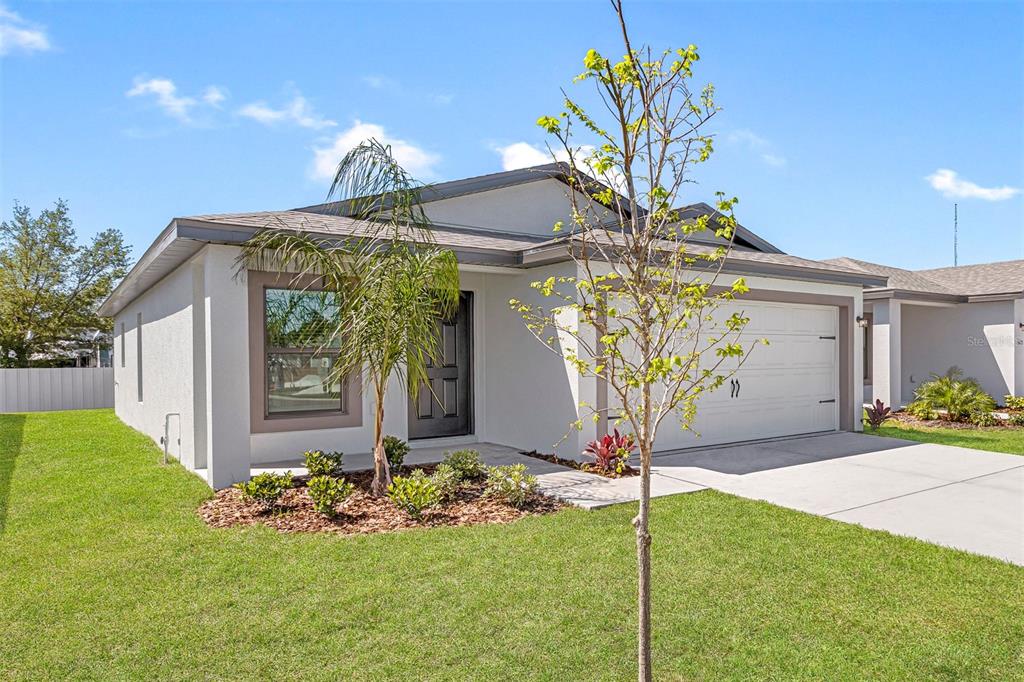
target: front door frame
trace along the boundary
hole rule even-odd
[[[418,442],[448,438],[461,438],[474,435],[476,431],[476,339],[476,322],[474,312],[476,297],[475,291],[464,289],[460,291],[460,306],[465,299],[466,319],[466,327],[465,336],[468,347],[468,365],[466,369],[468,421],[465,433],[452,434],[417,436],[412,436],[412,425],[415,418],[408,395],[407,399],[407,418],[408,440]]]

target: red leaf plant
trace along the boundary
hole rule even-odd
[[[875,404],[864,409],[865,410],[867,421],[872,430],[877,430],[890,415],[891,411],[890,407],[884,405],[880,399],[876,399]]]
[[[594,440],[589,442],[583,454],[592,456],[595,460],[594,466],[599,470],[605,472],[614,472],[620,474],[628,468],[627,461],[632,452],[637,448],[632,434],[621,435],[616,428],[612,434],[607,434],[599,440]]]

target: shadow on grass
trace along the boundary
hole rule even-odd
[[[0,414],[0,536],[5,532],[9,496],[12,479],[17,457],[21,452],[25,419],[25,415],[19,414]]]

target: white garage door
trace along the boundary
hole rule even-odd
[[[837,430],[839,423],[838,388],[838,311],[836,307],[746,301],[722,308],[715,317],[722,319],[738,309],[751,319],[744,332],[745,343],[760,338],[768,338],[769,345],[756,344],[732,380],[699,399],[694,429],[701,437],[681,430],[671,416],[662,423],[656,443],[656,451]]]

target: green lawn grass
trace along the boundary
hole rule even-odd
[[[206,528],[193,511],[210,493],[201,481],[177,466],[160,467],[158,449],[146,438],[120,424],[109,410],[0,416],[0,515],[6,518],[0,541],[0,679],[309,679],[474,679],[623,680],[634,676],[634,542],[629,524],[632,504],[591,512],[570,510],[509,525],[407,532],[354,538],[278,534],[264,528],[216,531]],[[1024,568],[714,492],[707,491],[654,501],[654,660],[657,679],[1022,679],[1024,668]]]
[[[933,443],[1021,455],[1024,455],[1024,429],[1017,429],[998,427],[974,429],[956,429],[908,425],[894,420],[888,420],[876,432],[865,426],[865,433],[929,443]]]

